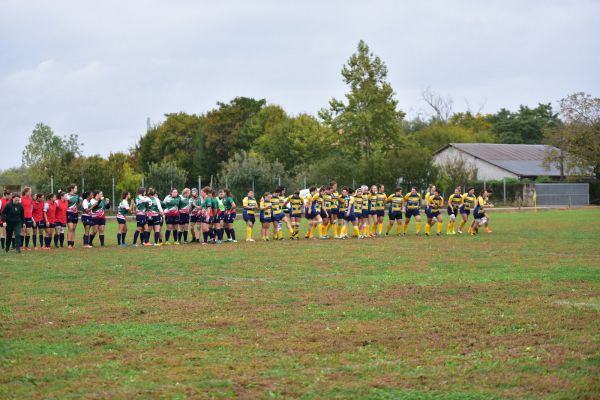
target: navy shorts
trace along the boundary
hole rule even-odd
[[[68,223],[72,223],[77,224],[78,222],[78,213],[68,212],[67,213],[67,221]]]
[[[331,216],[335,216],[339,215],[339,209],[336,207],[329,209],[329,212]]]
[[[413,217],[413,216],[415,217],[420,215],[420,210],[417,208],[413,209],[406,209],[406,217],[407,219]]]
[[[432,211],[430,207],[426,207],[425,209],[425,213],[428,218],[432,218]]]
[[[349,222],[355,222],[357,219],[357,217],[355,213],[349,213],[346,215],[344,215],[344,219]]]
[[[188,224],[190,221],[190,214],[188,213],[180,213],[179,218],[179,224]]]
[[[361,217],[365,219],[367,219],[370,214],[370,210],[366,209],[365,209],[363,210],[362,211],[362,215]]]
[[[190,215],[190,221],[191,223],[195,223],[198,222],[198,216],[196,215]]]
[[[274,221],[281,221],[285,215],[286,214],[282,213],[280,214],[274,215],[273,217]]]
[[[56,227],[64,227],[62,228],[66,227],[66,224],[64,224],[61,222],[55,222],[54,225]]]
[[[273,219],[270,217],[265,217],[261,216],[260,219],[261,223],[268,223],[272,222]]]
[[[234,222],[236,219],[236,212],[231,212],[226,214],[224,219],[225,223],[234,223]]]
[[[473,213],[474,219],[483,219],[481,218],[485,217],[485,213],[481,213],[475,212]]]
[[[56,224],[54,223],[48,223],[47,226],[49,228],[55,228]]]
[[[429,214],[428,218],[436,218],[440,216],[440,211],[438,210],[436,211],[431,211],[430,216]]]
[[[143,227],[148,224],[148,219],[146,215],[136,215],[136,223],[137,227]],[[82,222],[83,220],[83,215],[82,217]]]
[[[255,223],[255,215],[249,215],[245,210],[243,213],[243,220],[246,222],[250,222]]]
[[[390,211],[388,214],[389,221],[390,220],[402,220],[402,212],[400,211]]]
[[[466,209],[463,207],[461,208],[460,209],[460,213],[462,214],[466,214],[468,217],[470,214],[470,210]]]
[[[172,216],[167,216],[169,215],[165,216],[166,224],[169,225],[178,225],[179,223],[179,221],[180,215]]]
[[[330,217],[328,212],[325,211],[327,210],[322,209],[320,212],[321,219],[322,218],[328,218]]]
[[[217,223],[221,221],[224,221],[225,217],[225,213],[223,212],[218,212],[214,217],[214,222]]]
[[[126,220],[127,219],[118,217],[116,218],[118,223],[119,224],[126,224]]]
[[[385,210],[376,210],[376,215],[379,217],[384,217],[385,213]]]
[[[93,224],[95,225],[99,225],[101,226],[106,224],[106,219],[104,218],[93,218]]]
[[[31,218],[26,218],[24,219],[24,223],[26,227],[27,228],[32,228],[33,226],[33,219]]]
[[[458,208],[456,208],[448,207],[447,210],[448,216],[453,215],[457,216],[458,214]]]
[[[290,216],[292,218],[300,218],[302,217],[302,213],[291,213]]]
[[[82,215],[81,218],[81,220],[84,226],[94,226],[94,222],[90,215]]]
[[[46,224],[45,220],[40,220],[42,221],[37,222],[35,226],[36,227],[40,229],[44,229],[46,228]]]

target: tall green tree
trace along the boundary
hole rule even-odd
[[[256,153],[241,151],[233,155],[223,166],[219,179],[220,184],[224,187],[227,184],[233,191],[239,199],[244,197],[248,190],[254,188],[258,198],[266,191],[272,191],[277,184],[280,178],[285,179],[285,171],[283,165],[278,162],[269,162]]]
[[[522,104],[517,112],[512,112],[504,108],[490,118],[492,125],[492,130],[500,143],[531,144],[542,144],[545,130],[555,128],[559,122],[559,115],[553,111],[550,103],[547,104],[540,104],[535,108],[530,108]]]
[[[361,40],[358,44],[356,53],[352,55],[342,69],[343,80],[349,87],[349,92],[345,95],[346,101],[339,100],[334,98],[329,103],[329,109],[322,109],[319,113],[320,118],[337,133],[342,150],[346,151],[351,157],[371,157],[375,152],[388,150],[399,144],[401,139],[402,123],[405,113],[398,109],[398,103],[394,96],[394,92],[387,78],[388,71],[384,62],[372,53],[366,43]]]
[[[151,163],[146,176],[145,183],[147,187],[154,187],[162,198],[169,194],[172,188],[176,188],[181,190],[186,183],[186,171],[182,169],[173,161],[164,160],[159,163]]]

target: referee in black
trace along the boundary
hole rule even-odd
[[[4,207],[2,214],[3,225],[6,229],[6,236],[5,251],[8,252],[11,246],[11,240],[15,240],[15,247],[16,253],[20,253],[20,245],[21,247],[20,238],[21,228],[25,229],[24,211],[21,203],[21,199],[18,194],[14,194],[11,199],[11,202]],[[12,238],[14,233],[14,239]]]

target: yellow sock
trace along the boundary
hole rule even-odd
[[[282,239],[283,237],[283,229],[282,229],[278,231],[278,239]]]
[[[423,223],[419,222],[416,222],[416,232],[417,234],[420,233],[421,228],[421,224]]]
[[[425,234],[429,234],[430,232],[431,225],[428,223],[426,223],[425,228]],[[420,228],[417,228],[417,232],[419,229]]]
[[[348,232],[348,228],[347,225],[343,225],[342,228],[342,232],[341,236],[346,236]]]
[[[378,235],[382,235],[383,227],[383,223],[378,223],[377,225]]]
[[[396,232],[398,236],[401,233],[402,227],[403,226],[401,222],[397,222],[396,225]]]
[[[462,221],[461,221],[459,229],[462,231],[463,228],[466,223],[464,220]]]
[[[389,234],[390,231],[393,226],[394,225],[389,224],[387,228],[386,229],[386,235]]]
[[[439,235],[442,231],[443,227],[443,222],[438,222],[437,225],[437,229],[436,231]]]
[[[406,222],[405,224],[404,222],[404,227],[403,232],[406,233],[408,229],[408,222]]]
[[[376,225],[378,224],[374,223],[371,226],[370,230],[370,234],[374,235],[376,231]]]
[[[447,225],[447,234],[452,232],[454,223],[453,221],[449,221]]]
[[[333,224],[333,233],[335,238],[339,237],[339,231],[338,226],[337,224]]]
[[[358,237],[360,235],[359,228],[357,226],[353,226],[353,236]]]
[[[252,229],[251,227],[247,227],[247,239],[251,239],[252,237]]]
[[[309,238],[313,238],[314,236],[315,231],[317,227],[315,226],[314,226],[310,228],[309,234]]]

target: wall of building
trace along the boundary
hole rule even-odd
[[[504,178],[519,178],[517,175],[495,166],[487,162],[465,153],[453,147],[448,147],[434,157],[434,163],[439,166],[446,164],[447,161],[453,162],[456,160],[463,159],[470,165],[474,165],[477,169],[477,180],[500,180]]]

